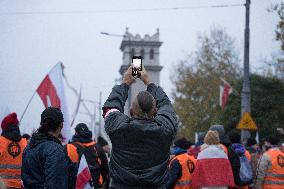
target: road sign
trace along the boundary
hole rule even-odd
[[[253,130],[257,130],[257,127],[251,116],[249,112],[245,112],[242,117],[240,121],[237,126],[237,129],[242,129]]]

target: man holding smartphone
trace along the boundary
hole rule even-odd
[[[177,118],[172,105],[169,99],[161,87],[159,87],[152,83],[144,67],[139,73],[139,77],[147,87],[147,91],[142,91],[137,94],[133,100],[130,111],[131,118],[124,114],[124,106],[128,96],[128,89],[135,80],[132,74],[132,66],[130,66],[124,75],[122,84],[114,87],[109,97],[103,107],[103,116],[105,120],[105,128],[106,132],[109,136],[112,143],[112,151],[110,161],[110,172],[112,179],[112,188],[119,189],[164,189],[168,176],[167,170],[170,152],[170,146],[175,136],[177,129]]]

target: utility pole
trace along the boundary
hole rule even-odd
[[[245,26],[244,37],[244,59],[243,84],[241,98],[241,118],[244,112],[250,112],[250,79],[249,60],[249,47],[250,31],[249,27],[250,19],[249,21],[250,13],[250,6],[251,0],[246,0],[245,8],[246,8]],[[250,139],[250,132],[247,130],[242,130],[241,133],[242,143],[246,142],[249,137]]]

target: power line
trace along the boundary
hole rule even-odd
[[[103,10],[84,10],[64,11],[41,11],[43,12],[37,11],[29,12],[24,11],[12,12],[0,12],[0,15],[26,15],[43,14],[47,14],[45,15],[52,14],[91,14],[110,13],[115,13],[132,12],[136,12],[165,11],[174,11],[190,9],[196,9],[215,8],[220,8],[237,7],[244,6],[244,4],[222,4],[218,5],[212,5],[196,6],[176,7],[163,8],[159,8],[131,9],[123,9]]]

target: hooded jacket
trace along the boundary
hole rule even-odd
[[[58,139],[52,136],[44,134],[34,133],[28,145],[23,154],[22,173],[21,177],[23,181],[24,187],[26,189],[68,189],[68,177],[67,156],[65,152],[63,147]]]
[[[141,188],[145,189],[150,188],[161,188],[166,182],[168,178],[168,170],[167,172],[170,152],[170,146],[173,140],[177,130],[177,120],[176,115],[169,99],[162,89],[154,84],[148,84],[147,91],[152,94],[156,101],[156,106],[158,110],[155,118],[150,120],[131,118],[124,114],[124,108],[125,102],[128,96],[128,91],[129,87],[125,84],[121,84],[114,87],[109,97],[103,106],[105,117],[105,128],[106,132],[109,136],[112,143],[112,152],[110,160],[110,172],[113,179],[113,184],[116,189],[123,188],[123,189],[132,188]]]

